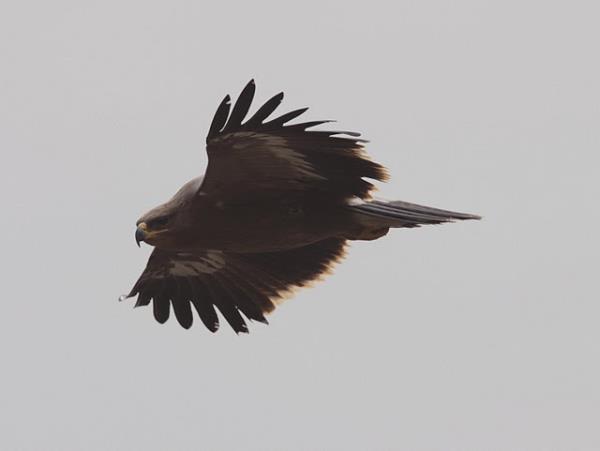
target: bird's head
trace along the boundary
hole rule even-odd
[[[151,210],[142,216],[136,223],[137,228],[135,234],[135,239],[138,247],[142,241],[154,246],[159,245],[167,239],[169,234],[173,232],[175,215],[176,212],[170,209],[168,203],[159,206]]]
[[[182,239],[182,234],[189,226],[189,217],[190,210],[189,206],[196,193],[201,182],[201,178],[197,178],[187,183],[167,202],[154,208],[143,215],[136,223],[137,228],[135,234],[136,241],[139,246],[142,241],[154,246],[166,248],[175,248]]]

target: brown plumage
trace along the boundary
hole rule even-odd
[[[193,323],[192,305],[207,328],[214,332],[219,328],[217,309],[237,333],[248,331],[245,318],[266,323],[265,315],[296,288],[301,287],[329,272],[333,265],[343,258],[346,240],[373,240],[385,235],[390,228],[408,228],[467,219],[479,219],[478,216],[436,209],[398,201],[389,202],[372,200],[370,196],[374,186],[364,178],[381,181],[387,178],[385,169],[367,157],[358,133],[308,130],[329,121],[317,121],[286,125],[304,112],[306,108],[293,111],[271,120],[267,120],[283,99],[283,92],[274,96],[244,122],[254,96],[255,84],[250,80],[230,111],[230,99],[227,95],[217,109],[206,140],[209,160],[206,175],[186,183],[171,200],[147,213],[137,222],[136,239],[155,246],[144,271],[127,297],[138,296],[136,306],[152,304],[155,319],[162,324],[169,318],[171,307],[178,322],[186,329]]]

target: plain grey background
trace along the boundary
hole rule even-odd
[[[597,288],[600,115],[598,2],[588,1],[437,1],[384,2],[268,2],[42,1],[2,2],[0,9],[0,103],[2,283],[0,326],[0,447],[5,450],[600,450],[600,307]],[[148,308],[132,310],[133,302],[119,303],[145,265],[150,248],[134,246],[134,222],[142,212],[167,199],[182,184],[205,170],[204,136],[218,103],[227,92],[236,95],[250,78],[256,78],[258,101],[285,90],[284,110],[310,105],[308,119],[338,119],[336,127],[360,131],[369,139],[368,152],[394,175],[378,195],[481,214],[485,221],[395,231],[378,242],[354,244],[333,277],[282,305],[270,318],[271,326],[254,324],[249,336],[236,336],[227,326],[214,336],[200,326],[185,332],[172,320],[160,327]]]

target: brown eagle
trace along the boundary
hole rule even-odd
[[[214,333],[219,327],[218,310],[236,333],[249,332],[245,318],[266,323],[265,315],[297,288],[304,286],[328,273],[333,265],[343,258],[347,240],[373,240],[384,236],[390,228],[411,228],[426,224],[438,224],[457,220],[480,219],[474,215],[442,210],[399,201],[372,200],[371,193],[374,187],[367,179],[382,181],[387,179],[386,169],[367,158],[359,133],[336,131],[309,130],[330,120],[287,124],[308,109],[303,107],[267,121],[283,99],[283,93],[276,94],[244,122],[256,91],[253,79],[245,87],[231,110],[230,96],[226,96],[218,107],[207,136],[208,165],[205,176],[189,181],[167,202],[149,211],[136,222],[135,240],[155,246],[146,267],[129,294],[121,298],[137,296],[136,307],[152,303],[154,316],[160,324],[168,320],[171,304],[177,321],[186,329],[193,323],[192,304],[206,328]]]

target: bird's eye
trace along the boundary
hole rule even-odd
[[[169,216],[162,216],[164,217],[160,217],[150,220],[148,223],[149,228],[152,229],[158,229],[162,228],[166,226],[169,220]]]

